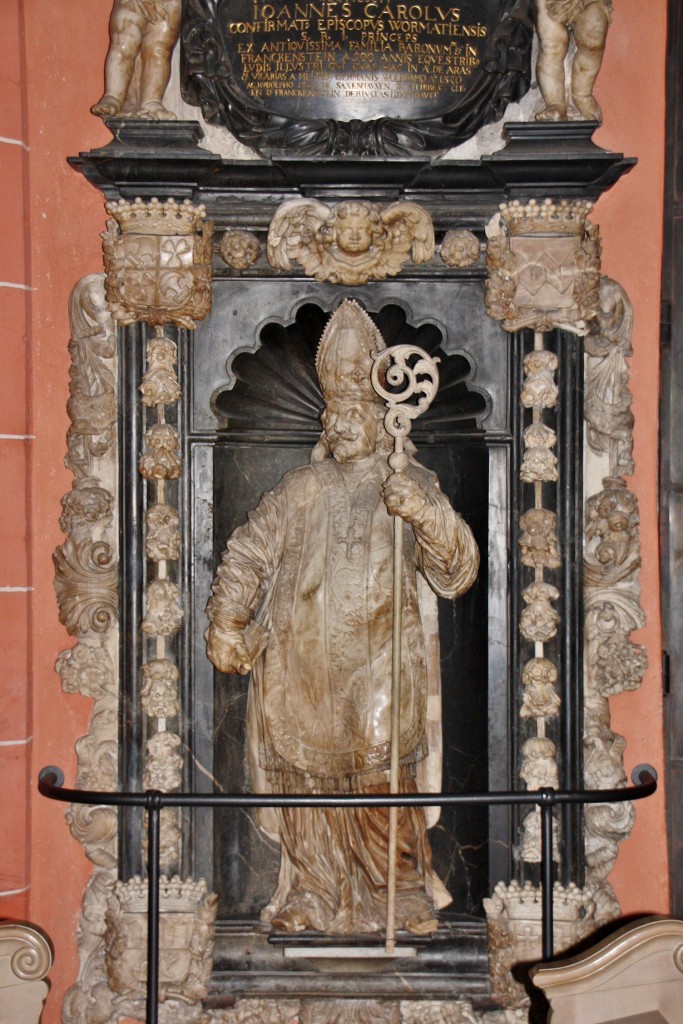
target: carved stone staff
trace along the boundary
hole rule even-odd
[[[388,463],[394,473],[404,472],[408,465],[408,459],[404,452],[404,440],[410,434],[411,423],[429,407],[437,391],[439,379],[436,361],[417,346],[399,345],[381,351],[374,359],[371,375],[373,389],[388,404],[384,422],[385,429],[394,439],[394,452],[389,456]],[[394,524],[391,719],[390,764],[390,795],[399,794],[400,750],[400,699],[402,618],[403,520],[397,516]],[[387,878],[386,954],[393,955],[395,950],[395,932],[398,808],[390,806]]]

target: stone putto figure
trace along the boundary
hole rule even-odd
[[[133,118],[157,120],[175,120],[175,115],[164,106],[162,101],[170,77],[172,53],[180,31],[182,0],[114,0],[109,26],[110,44],[105,65],[105,91],[102,97],[91,109],[92,113],[103,118],[128,116]]]
[[[539,41],[539,53],[536,70],[538,84],[545,105],[536,113],[536,120],[562,121],[567,120],[602,120],[602,112],[592,93],[602,62],[612,7],[611,0],[536,0],[536,24]],[[571,32],[577,49],[571,61],[571,76],[569,92],[566,88],[564,62],[569,49]]]
[[[436,477],[411,457],[406,471],[391,473],[387,460],[393,444],[383,425],[384,407],[369,382],[373,356],[386,347],[377,328],[359,304],[346,299],[327,323],[315,362],[324,399],[323,432],[307,466],[289,472],[230,537],[219,566],[208,608],[207,651],[212,662],[223,673],[252,673],[248,717],[249,752],[254,787],[258,792],[386,794],[389,790],[392,617],[392,542],[394,515],[404,520],[402,669],[401,673],[400,790],[407,793],[440,788],[440,737],[438,631],[434,594],[453,599],[471,587],[478,570],[478,552],[472,533],[441,491]],[[278,886],[261,917],[288,933],[310,929],[340,934],[380,931],[386,919],[388,808],[269,809],[258,818],[263,829],[280,840],[281,854]],[[433,870],[424,809],[410,807],[399,814],[396,927],[424,934],[438,927],[433,912],[451,900]]]

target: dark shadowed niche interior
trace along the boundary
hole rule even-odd
[[[414,425],[412,435],[419,460],[438,475],[442,489],[473,529],[483,557],[479,577],[471,591],[456,602],[439,601],[444,741],[443,790],[486,790],[490,784],[492,764],[508,755],[490,733],[489,645],[495,641],[489,629],[489,524],[490,440],[479,425],[487,408],[487,398],[472,386],[473,365],[466,355],[444,353],[442,328],[435,323],[412,324],[402,306],[391,302],[370,313],[387,344],[415,344],[440,359],[440,389],[431,407]],[[229,366],[235,384],[214,394],[212,405],[220,424],[213,454],[215,566],[230,534],[288,470],[306,463],[319,436],[323,402],[314,368],[317,347],[331,310],[309,302],[299,308],[292,323],[266,322],[260,330],[258,351],[238,354]],[[276,888],[278,847],[259,832],[249,811],[235,810],[220,814],[214,825],[214,887],[219,895],[219,918],[256,917]],[[491,888],[491,844],[509,845],[509,835],[498,834],[502,821],[481,808],[442,811],[440,822],[430,832],[435,867],[454,899],[448,914],[483,916],[481,901]],[[214,775],[227,793],[252,789],[244,751],[248,677],[214,675]],[[506,680],[500,680],[500,707],[507,706]]]

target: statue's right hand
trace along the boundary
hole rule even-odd
[[[218,632],[211,625],[204,634],[207,644],[207,654],[210,660],[218,670],[227,674],[248,674],[252,668],[252,661],[241,633],[237,632],[233,633]]]

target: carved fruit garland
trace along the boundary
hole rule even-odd
[[[524,431],[524,456],[520,472],[523,481],[533,485],[534,505],[520,516],[518,542],[521,565],[533,572],[533,580],[521,591],[525,606],[521,613],[519,628],[524,639],[534,646],[534,656],[523,665],[521,717],[534,721],[536,735],[525,742],[522,749],[523,759],[519,774],[530,791],[548,786],[559,787],[556,745],[546,737],[546,723],[559,714],[560,698],[556,688],[558,674],[556,666],[546,656],[545,645],[556,636],[560,618],[554,606],[560,595],[558,589],[544,578],[546,571],[560,568],[561,562],[557,538],[555,513],[543,507],[543,484],[556,484],[558,476],[555,456],[548,462],[535,460],[532,455],[540,449],[551,453],[556,443],[556,432],[542,420],[545,413],[557,407],[558,390],[555,378],[558,362],[557,355],[544,349],[544,334],[538,331],[534,335],[534,349],[525,356],[521,405],[531,412],[532,422]],[[541,859],[540,838],[540,810],[535,808],[524,818],[521,854],[522,861],[538,863]]]
[[[148,580],[145,595],[145,616],[140,627],[150,641],[147,660],[143,666],[142,705],[153,730],[146,743],[143,782],[145,788],[171,792],[181,786],[183,762],[181,737],[168,729],[168,721],[176,719],[179,708],[179,672],[173,660],[172,641],[181,628],[184,616],[178,584],[168,577],[177,567],[180,554],[180,516],[167,497],[167,483],[180,477],[183,470],[177,429],[166,422],[166,408],[178,405],[181,394],[176,371],[177,359],[177,344],[163,333],[163,327],[157,326],[146,347],[146,369],[140,388],[143,406],[155,414],[157,420],[148,426],[145,435],[145,449],[140,458],[140,472],[149,482],[153,499],[145,514],[145,551],[155,577]],[[161,812],[161,866],[168,871],[177,866],[179,854],[180,831],[178,810],[166,808]]]

